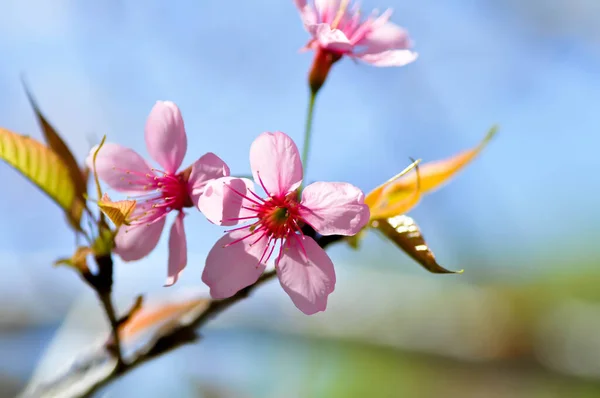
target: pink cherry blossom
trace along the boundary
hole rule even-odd
[[[402,66],[412,62],[417,58],[417,54],[409,49],[412,44],[407,32],[402,28],[388,20],[392,13],[389,9],[378,16],[376,12],[364,20],[357,5],[351,6],[351,0],[294,0],[299,11],[305,28],[313,38],[306,44],[306,49],[313,49],[317,51],[317,58],[323,52],[334,56],[333,63],[343,55],[358,59],[376,66]]]
[[[187,263],[187,244],[183,221],[185,215],[183,211],[185,207],[197,206],[198,199],[202,194],[207,183],[215,179],[229,175],[229,167],[213,153],[207,153],[198,159],[191,167],[178,173],[187,149],[187,139],[183,120],[179,109],[174,103],[158,101],[151,111],[146,124],[145,133],[146,146],[151,157],[161,166],[162,170],[153,168],[138,154],[132,150],[113,143],[105,143],[98,152],[96,160],[96,171],[99,177],[113,189],[128,194],[137,201],[130,226],[121,226],[115,238],[115,252],[125,261],[138,260],[148,255],[156,246],[165,225],[166,214],[177,210],[178,214],[170,231],[167,287],[174,284]],[[97,148],[93,148],[87,160],[88,167],[93,168],[93,155]]]
[[[311,237],[304,235],[301,229],[306,222],[322,235],[355,235],[369,220],[369,207],[365,205],[363,192],[351,184],[319,182],[308,185],[299,197],[298,190],[302,183],[303,171],[298,149],[290,137],[281,132],[261,134],[252,144],[250,152],[250,163],[254,180],[259,183],[266,194],[264,199],[256,193],[252,181],[240,178],[226,177],[209,182],[202,197],[198,201],[199,208],[212,223],[229,226],[244,222],[252,223],[231,230],[214,245],[207,257],[202,279],[209,287],[212,297],[219,299],[230,297],[241,289],[256,282],[264,270],[270,257],[275,253],[275,267],[282,287],[301,311],[309,315],[326,309],[328,295],[334,291],[336,279],[332,262],[324,250]]]

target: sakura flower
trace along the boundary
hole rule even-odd
[[[393,12],[389,9],[380,15],[375,12],[364,20],[357,5],[351,6],[350,0],[294,0],[299,11],[305,28],[312,37],[304,48],[316,50],[315,60],[310,75],[311,88],[315,91],[324,83],[331,66],[343,56],[348,56],[376,66],[384,67],[393,66],[403,66],[412,62],[417,58],[417,53],[410,50],[412,44],[407,32],[402,28],[388,20]]]
[[[262,133],[253,143],[250,150],[250,163],[254,179],[262,188],[267,195],[264,199],[256,193],[253,182],[248,179],[225,177],[209,182],[198,202],[199,208],[212,223],[229,226],[248,221],[252,223],[231,230],[214,245],[207,257],[202,279],[210,288],[211,297],[219,299],[226,298],[257,281],[276,249],[275,266],[282,287],[301,311],[309,315],[326,309],[328,294],[333,292],[336,280],[333,263],[324,250],[310,237],[303,234],[301,228],[306,222],[322,235],[354,235],[369,221],[369,209],[364,203],[364,193],[349,183],[316,182],[307,186],[299,197],[298,190],[302,182],[303,170],[298,150],[291,138],[282,132]]]
[[[179,109],[174,103],[158,101],[151,111],[146,124],[145,133],[146,146],[151,157],[161,166],[162,170],[151,167],[141,156],[131,149],[112,143],[105,143],[98,152],[95,164],[97,175],[113,189],[130,195],[138,203],[129,218],[130,222],[119,229],[115,239],[115,252],[125,261],[138,260],[148,255],[156,246],[164,228],[167,214],[175,210],[178,214],[170,231],[167,286],[174,284],[187,263],[187,246],[183,220],[185,215],[182,209],[196,205],[208,181],[229,175],[229,167],[213,153],[206,153],[187,169],[177,172],[184,158],[187,148],[187,139],[183,120]],[[87,160],[88,166],[93,169],[93,155],[97,148],[93,148]]]

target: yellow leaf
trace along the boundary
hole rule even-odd
[[[448,270],[438,264],[433,253],[428,247],[418,226],[412,218],[404,215],[388,218],[389,219],[376,220],[372,222],[372,227],[376,228],[422,266],[429,271],[433,273],[462,273],[462,270],[457,272]]]
[[[404,214],[411,210],[419,201],[422,194],[433,191],[448,181],[476,157],[496,133],[498,127],[494,126],[479,145],[472,149],[464,151],[452,157],[443,160],[426,163],[418,168],[418,172],[408,173],[377,188],[367,196],[372,220],[379,219],[386,219],[398,215]]]
[[[77,162],[71,151],[55,129],[47,120],[41,112],[35,100],[29,90],[24,81],[22,81],[27,97],[33,109],[45,139],[51,150],[61,159],[68,170],[68,175],[73,185],[75,196],[78,200],[73,202],[73,207],[67,210],[67,217],[72,227],[79,231],[81,230],[80,221],[85,205],[85,198],[87,191],[87,181],[79,167]]]
[[[399,173],[374,189],[366,195],[365,199],[365,203],[372,209],[376,208],[379,203],[384,200],[383,193],[386,188],[392,183],[396,181],[417,167],[421,160],[415,161]]]
[[[41,143],[29,137],[20,135],[6,129],[0,128],[0,158],[13,167],[32,182],[52,199],[69,215],[73,208],[83,207],[83,202],[76,196],[76,192],[67,167],[59,156]]]
[[[57,260],[53,265],[64,265],[72,267],[81,272],[90,272],[87,263],[87,257],[89,254],[93,254],[93,250],[88,247],[78,247],[74,255],[70,258],[66,258]]]
[[[124,200],[113,202],[105,192],[101,199],[98,201],[98,205],[101,211],[118,227],[122,225],[129,225],[131,215],[135,209],[136,205],[136,200]]]

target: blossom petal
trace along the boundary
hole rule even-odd
[[[317,15],[315,9],[305,0],[293,0],[300,13],[301,19],[305,27],[312,25],[317,23]]]
[[[254,211],[247,209],[257,205],[258,201],[249,191],[253,189],[254,185],[249,179],[232,177],[223,177],[209,182],[205,187],[203,193],[198,200],[198,208],[205,216],[210,221],[214,224],[228,226],[239,224],[242,220],[238,219],[257,215]]]
[[[387,22],[369,32],[364,38],[357,43],[357,45],[364,46],[364,50],[363,54],[373,54],[395,49],[407,49],[411,47],[411,42],[407,31],[394,23]]]
[[[156,246],[158,242],[165,224],[166,217],[162,217],[149,224],[141,224],[129,227],[121,227],[115,238],[115,248],[114,252],[118,254],[124,261],[136,261],[148,255]]]
[[[209,152],[198,159],[192,166],[191,173],[189,177],[188,184],[194,206],[198,206],[198,199],[204,191],[206,184],[212,180],[223,177],[229,176],[230,170],[226,163],[215,154]]]
[[[314,0],[315,10],[319,18],[321,23],[329,23],[333,21],[338,10],[340,6],[340,0]]]
[[[359,188],[347,183],[340,183],[316,182],[308,186],[303,190],[301,203],[300,214],[306,222],[312,226],[317,232],[323,235],[345,235],[350,236],[356,234],[365,226],[369,219],[369,208],[364,202],[364,194]]]
[[[148,182],[147,175],[153,175],[151,168],[141,156],[131,149],[112,143],[105,143],[100,149],[97,154],[96,161],[96,170],[98,177],[113,189],[122,192],[133,194],[147,193],[144,188]],[[93,162],[93,157],[98,147],[96,146],[92,148],[85,162],[93,173],[94,169]]]
[[[250,151],[250,163],[254,179],[256,183],[261,183],[266,189],[268,195],[286,194],[298,188],[301,184],[303,176],[303,171],[299,152],[297,147],[293,140],[287,135],[281,132],[270,133],[270,131],[262,134],[252,143]]]
[[[180,166],[187,150],[187,139],[183,120],[179,108],[173,102],[167,101],[158,101],[153,107],[147,120],[145,131],[145,138],[148,151],[154,160],[160,164],[167,173],[175,173]]]
[[[290,297],[297,308],[307,315],[326,310],[328,295],[334,291],[336,279],[333,263],[325,251],[310,237],[302,236],[299,241],[293,240],[289,241],[289,247],[283,253],[276,266],[277,273],[282,287]]]
[[[318,41],[321,47],[328,50],[341,53],[352,52],[353,46],[344,32],[338,29],[332,29],[329,24],[322,23],[322,24],[309,25],[307,29],[312,36]]]
[[[231,297],[240,290],[256,282],[266,267],[266,261],[259,261],[267,248],[267,238],[263,237],[258,242],[254,236],[235,242],[250,233],[248,229],[230,232],[217,241],[207,256],[204,270],[202,276],[202,281],[210,287],[210,293],[213,298],[220,299]]]
[[[169,245],[168,270],[168,277],[165,286],[170,286],[176,283],[180,274],[187,265],[187,245],[183,219],[186,215],[180,211],[170,230]]]
[[[418,57],[417,53],[410,50],[389,50],[378,53],[357,55],[356,57],[361,60],[374,66],[382,67],[403,66],[415,61]]]

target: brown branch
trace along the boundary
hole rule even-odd
[[[112,338],[112,344],[110,348],[111,353],[116,357],[117,361],[116,369],[122,369],[125,365],[123,359],[119,333],[119,323],[117,315],[112,302],[113,268],[113,262],[111,254],[107,255],[96,257],[96,261],[98,266],[98,273],[94,275],[90,280],[90,285],[96,292],[103,307],[105,313],[108,319],[111,330]]]
[[[206,310],[199,314],[197,318],[187,325],[179,327],[158,339],[151,349],[144,354],[141,354],[129,363],[125,362],[122,367],[117,367],[106,377],[92,385],[89,389],[81,398],[92,397],[94,393],[124,374],[151,360],[186,344],[194,342],[198,339],[197,330],[201,328],[211,319],[234,304],[248,297],[255,289],[276,276],[276,271],[270,271],[262,275],[256,283],[241,290],[233,296],[229,298],[221,300],[211,300]]]
[[[112,298],[110,293],[98,293],[99,299],[103,307],[111,328],[112,343],[110,347],[111,353],[116,357],[117,361],[117,368],[121,368],[125,366],[124,360],[123,359],[121,345],[119,331],[119,323],[117,319],[116,313],[112,302]]]
[[[207,308],[188,324],[179,327],[158,338],[149,349],[144,351],[128,363],[122,359],[117,330],[119,325],[113,309],[109,293],[106,301],[100,296],[111,325],[117,358],[117,365],[108,373],[91,384],[81,393],[80,397],[90,397],[99,390],[123,375],[149,361],[180,347],[198,340],[197,330],[201,328],[211,319],[236,303],[250,296],[253,291],[276,276],[275,270],[262,274],[256,283],[241,290],[231,297],[223,300],[211,300]],[[44,390],[55,392],[56,387],[61,381],[77,379],[77,373],[83,374],[93,367],[92,361],[98,360],[92,357],[88,363],[80,364],[54,381],[47,384]],[[314,230],[306,225],[303,229],[304,234],[314,238],[323,249],[331,244],[342,240],[344,236],[317,236]]]

